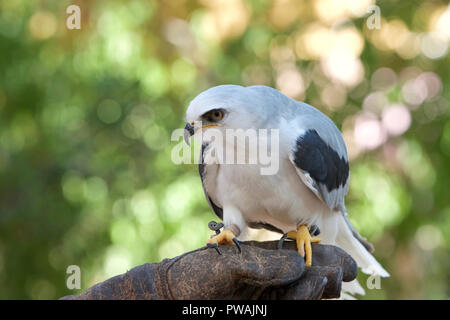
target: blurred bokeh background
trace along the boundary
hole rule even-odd
[[[450,122],[449,109],[450,63],[448,54],[450,42],[450,8],[447,1],[262,0],[80,1],[8,0],[0,2],[0,299],[51,299],[83,291],[94,284],[147,262],[156,262],[202,246],[210,233],[206,224],[217,217],[207,207],[195,165],[175,165],[171,160],[171,131],[184,126],[184,113],[190,99],[208,87],[229,83],[245,85],[263,84],[277,88],[289,96],[310,103],[331,117],[343,132],[350,155],[351,181],[347,204],[352,223],[377,246],[375,254],[393,277],[381,280],[381,290],[367,290],[366,299],[448,299],[450,279]],[[69,290],[66,286],[66,267],[77,264],[81,269],[82,290]],[[81,30],[68,30],[66,8],[73,3],[81,7]],[[376,29],[377,9],[369,10],[374,3],[379,7],[380,23]],[[367,276],[359,275],[364,287]]]

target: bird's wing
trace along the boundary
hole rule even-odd
[[[326,203],[331,210],[345,212],[344,196],[348,192],[349,172],[348,158],[345,143],[340,132],[331,120],[321,113],[317,111],[310,114],[302,115],[301,119],[298,123],[298,130],[290,144],[290,148],[289,157],[301,179],[312,192],[320,199]]]
[[[215,193],[217,173],[219,165],[216,163],[210,163],[213,161],[208,161],[207,156],[208,148],[209,144],[203,143],[201,150],[200,159],[198,168],[202,183],[202,185],[206,199],[209,205],[216,215],[222,220],[223,218],[223,209],[214,203],[211,195]]]

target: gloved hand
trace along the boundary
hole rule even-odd
[[[137,267],[122,275],[114,277],[92,287],[83,293],[61,298],[82,300],[87,299],[318,299],[340,297],[341,281],[351,281],[357,276],[357,266],[354,260],[340,248],[327,245],[313,244],[313,256],[312,267],[306,268],[302,257],[297,253],[295,242],[285,242],[283,249],[277,249],[278,241],[259,242],[241,242],[242,253],[233,245],[220,245],[221,255],[211,248],[204,247],[171,259],[165,259],[159,263],[145,264]]]

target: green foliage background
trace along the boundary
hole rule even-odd
[[[304,86],[304,90],[293,94],[326,113],[343,129],[353,130],[355,117],[361,115],[369,93],[380,92],[388,104],[401,104],[409,109],[413,120],[405,133],[389,136],[373,149],[358,149],[351,143],[351,185],[346,206],[357,229],[375,243],[377,257],[393,275],[381,281],[382,290],[368,290],[365,298],[390,299],[423,298],[448,300],[450,277],[449,245],[450,241],[450,119],[448,109],[450,77],[449,55],[438,50],[448,49],[449,39],[430,49],[420,36],[430,31],[448,7],[447,1],[377,1],[382,17],[380,30],[369,30],[366,25],[368,13],[350,14],[352,6],[361,7],[359,1],[342,1],[337,5],[332,1],[256,0],[96,1],[29,1],[9,0],[0,2],[0,299],[52,299],[82,291],[96,283],[147,262],[157,262],[203,245],[209,234],[206,223],[215,218],[205,201],[195,165],[176,165],[171,161],[172,131],[183,126],[184,113],[190,100],[201,91],[211,86],[228,83],[245,85],[262,84],[289,90],[289,83],[280,78],[286,61],[292,78]],[[307,49],[302,37],[324,28],[337,31],[347,28],[359,39],[352,42],[362,46],[356,56],[361,63],[363,79],[349,85],[324,73],[319,48]],[[414,104],[405,82],[427,71],[438,81],[435,93]],[[82,289],[72,291],[66,288],[66,268],[70,265],[79,265],[82,273]],[[72,3],[81,7],[81,30],[67,30],[66,9]],[[384,86],[376,83],[374,73],[381,68],[389,68],[377,74],[395,75],[395,81]],[[404,45],[396,37],[406,33],[411,41]],[[331,88],[331,99],[324,89]],[[363,286],[367,277],[360,275]],[[319,46],[330,39],[314,43]]]

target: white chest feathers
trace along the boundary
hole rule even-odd
[[[292,230],[300,223],[312,224],[320,214],[328,209],[304,184],[299,178],[292,164],[287,160],[280,163],[279,173],[272,175],[260,175],[260,165],[240,165],[234,164],[218,166],[215,193],[213,197],[223,209],[229,205],[236,208],[240,211],[247,222],[257,222],[268,223],[284,231]]]

